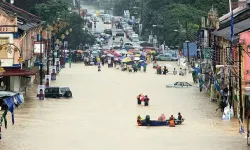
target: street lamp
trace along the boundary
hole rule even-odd
[[[187,60],[188,64],[188,70],[190,70],[189,66],[190,67],[189,65],[190,63],[190,58],[189,49],[189,45],[190,41],[188,40],[185,41],[185,42],[187,45],[187,52],[188,62]]]
[[[21,57],[19,57],[18,60],[19,64],[20,62],[21,68],[22,70],[22,64],[24,61],[25,60]]]
[[[0,67],[0,78],[4,77],[3,76],[3,73],[6,71],[4,69],[1,65]]]
[[[67,35],[69,35],[69,31],[67,29],[65,33]]]
[[[84,46],[85,48],[86,42],[86,37],[85,32],[86,34],[86,28],[82,28],[84,32],[84,39],[82,48],[82,50]]]
[[[57,38],[55,44],[56,42],[57,46],[58,48],[58,46],[60,42],[59,38],[58,40]],[[59,49],[57,48],[57,59],[59,56]]]
[[[64,57],[64,60],[63,58],[65,64],[65,49],[64,44],[65,40],[64,42],[65,36],[65,34],[62,34],[61,36],[62,42],[62,44],[61,49],[62,47],[61,52],[61,58]],[[61,66],[63,66],[62,63]],[[64,51],[64,55],[63,53]]]

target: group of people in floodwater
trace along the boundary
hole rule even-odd
[[[141,105],[142,102],[144,102],[144,106],[148,106],[149,104],[149,100],[150,100],[147,95],[144,96],[141,94],[140,94],[136,97],[137,99],[137,104],[140,105]],[[143,96],[143,99],[142,97]]]
[[[121,63],[120,66],[122,70],[122,71],[137,72],[143,70],[143,72],[146,72],[147,68],[147,63],[144,61],[133,61],[135,62],[125,63]]]
[[[162,66],[157,64],[157,61],[154,61],[153,65],[153,69],[154,67],[156,69],[156,73],[162,75],[160,74],[167,75],[165,74],[169,73],[169,71],[167,67],[165,66],[164,65],[162,69]],[[184,69],[180,68],[179,73],[179,75],[183,76],[187,74],[187,70],[185,67]],[[177,75],[178,72],[177,72],[176,68],[174,68],[173,73],[173,75]]]
[[[171,127],[175,127],[175,120],[176,120],[174,116],[172,115],[170,116],[168,120],[166,118],[164,114],[163,113],[160,117],[159,115],[158,121],[169,121],[169,126]],[[144,122],[145,120],[147,124],[150,124],[150,116],[148,115],[146,115],[145,119],[141,119],[143,118],[139,115],[137,117],[137,123],[139,126],[142,125],[143,120]],[[179,121],[183,120],[181,113],[179,111],[178,115],[177,120],[181,120]]]

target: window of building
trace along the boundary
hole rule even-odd
[[[9,38],[7,37],[0,37],[0,42],[1,46],[3,44],[9,43]]]
[[[0,59],[4,59],[8,58],[8,55],[9,49],[5,49],[7,50],[1,50],[0,53]],[[9,43],[9,38],[7,37],[0,37],[0,45],[4,44]]]

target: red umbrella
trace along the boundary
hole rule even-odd
[[[119,57],[122,55],[118,53],[114,53],[114,56]]]
[[[145,96],[143,95],[141,95],[140,98],[141,101],[144,101]]]
[[[108,54],[109,52],[110,54],[110,50],[105,50],[104,53]]]

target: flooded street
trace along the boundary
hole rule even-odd
[[[111,68],[104,67],[102,72],[97,72],[97,67],[87,67],[82,64],[73,64],[72,68],[68,68],[63,69],[57,79],[53,84],[55,86],[69,86],[73,93],[73,99],[48,99],[41,101],[34,97],[27,101],[15,112],[16,124],[13,126],[9,125],[8,130],[3,129],[3,139],[0,143],[0,150],[13,150],[17,149],[22,150],[51,150],[55,149],[68,150],[78,150],[82,149],[101,150],[116,150],[140,149],[149,150],[153,148],[164,149],[174,149],[178,150],[189,149],[216,149],[220,150],[231,149],[244,149],[246,144],[245,140],[241,135],[237,133],[238,128],[237,123],[225,122],[220,120],[221,116],[219,112],[215,112],[216,106],[206,98],[204,93],[199,93],[199,90],[195,88],[184,89],[166,88],[166,84],[178,81],[187,81],[191,82],[191,76],[182,77],[173,75],[161,76],[155,74],[154,70],[149,67],[147,73],[132,73],[124,72]],[[136,124],[136,117],[139,113],[143,116],[148,114],[153,118],[157,119],[160,114],[164,113],[168,116],[172,114],[176,115],[180,111],[185,119],[184,124],[174,128],[164,127],[138,127]],[[137,106],[135,97],[140,92],[146,93],[151,99],[149,107]],[[11,123],[11,119],[9,114],[9,123]]]
[[[71,69],[67,64],[65,69],[62,69],[56,80],[52,82],[52,86],[69,86],[73,94],[73,99],[46,99],[40,102],[36,96],[30,96],[21,107],[15,110],[15,125],[11,126],[11,116],[9,112],[8,117],[8,130],[3,129],[2,136],[0,143],[0,150],[107,150],[136,150],[136,149],[149,150],[155,149],[164,150],[243,150],[247,149],[246,140],[238,132],[238,121],[221,121],[221,112],[216,112],[217,104],[211,103],[205,91],[200,93],[198,88],[166,88],[166,85],[179,81],[184,81],[192,83],[191,73],[184,77],[176,75],[157,75],[151,64],[148,66],[147,73],[140,72],[136,73],[123,72],[114,68],[103,67],[101,72],[97,72],[97,67],[87,66],[83,64],[73,64]],[[184,124],[171,128],[167,126],[159,127],[137,127],[136,118],[139,113],[141,116],[150,115],[152,119],[157,119],[163,113],[168,117],[172,115],[176,116],[179,111],[185,119]],[[140,93],[144,93],[148,95],[150,99],[149,107],[139,106],[138,107],[136,97]],[[35,95],[36,91],[36,87],[30,91],[30,95]],[[98,22],[97,29],[104,28],[102,24]],[[176,66],[176,62],[169,62],[173,67],[170,71]]]

